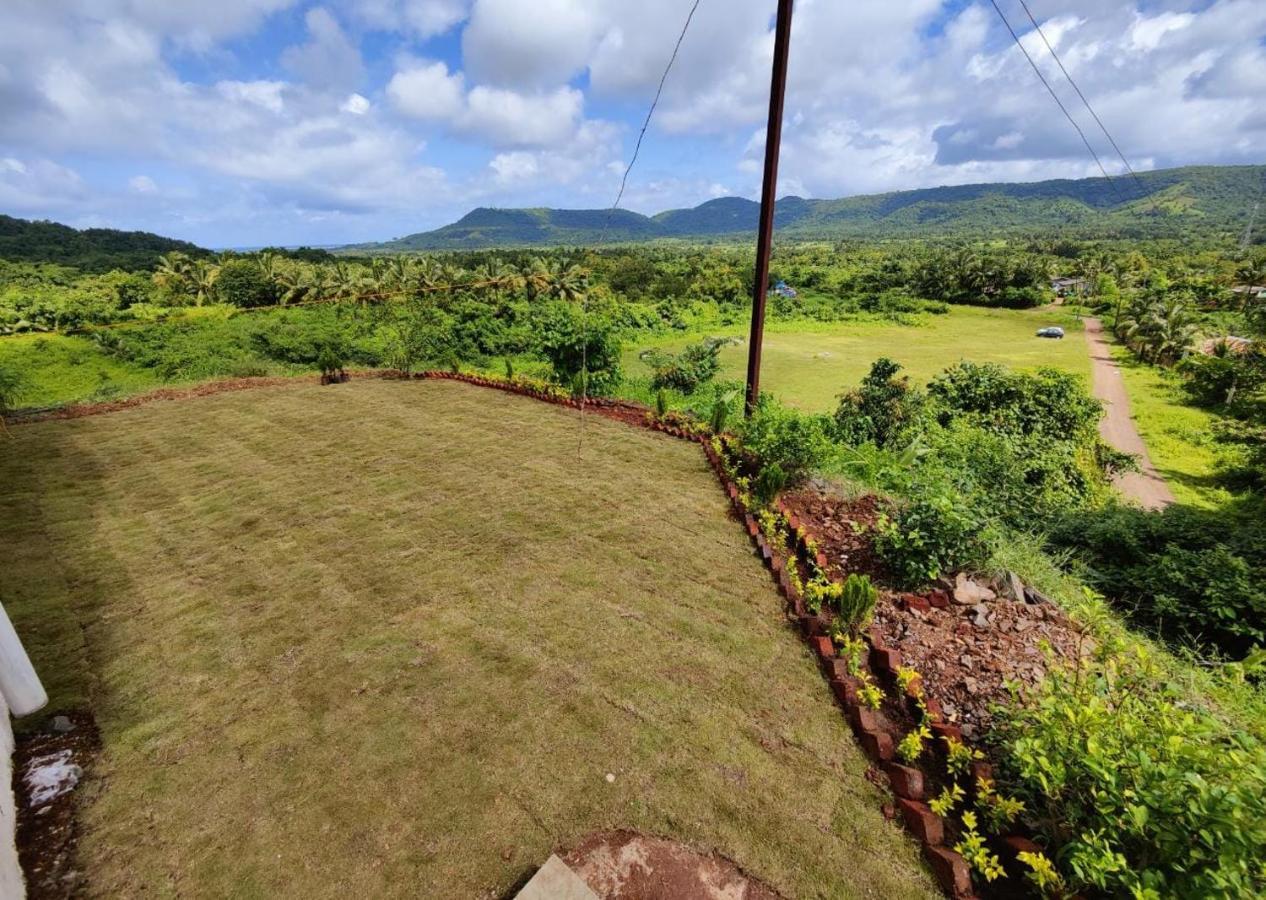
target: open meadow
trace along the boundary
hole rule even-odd
[[[89,897],[503,897],[555,848],[607,827],[634,828],[717,850],[790,897],[933,897],[914,844],[880,814],[881,798],[816,666],[783,617],[782,604],[695,446],[589,416],[578,457],[578,416],[571,411],[454,383],[360,380],[341,386],[292,385],[147,406],[78,420],[15,425],[0,458],[0,540],[10,553],[0,594],[59,710],[93,709],[104,745],[82,797],[80,860]]]
[[[762,358],[762,388],[789,405],[809,412],[833,411],[838,394],[857,385],[876,359],[886,355],[902,365],[913,381],[921,386],[951,365],[964,360],[999,363],[1023,371],[1045,366],[1089,377],[1089,360],[1078,322],[1070,312],[1060,309],[1018,310],[953,307],[944,315],[918,315],[917,324],[877,321],[825,323],[772,321],[767,325]],[[676,352],[696,337],[639,344],[627,350],[623,359],[631,377],[649,377],[649,368],[637,356],[650,347]],[[748,350],[745,340],[721,349],[721,378],[743,380]],[[1047,325],[1061,325],[1069,335],[1062,341],[1036,338],[1036,330]],[[714,334],[746,338],[746,326],[708,332]]]

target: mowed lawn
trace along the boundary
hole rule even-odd
[[[949,366],[963,360],[1000,363],[1019,370],[1049,366],[1089,377],[1090,365],[1079,323],[1065,310],[996,310],[956,306],[944,315],[922,317],[922,325],[903,325],[887,322],[769,323],[762,350],[762,388],[790,405],[809,411],[833,411],[839,393],[856,386],[877,357],[887,356],[902,364],[914,381],[922,385]],[[715,332],[743,337],[744,343],[722,349],[722,378],[744,379],[747,356],[746,329],[728,328]],[[676,352],[696,337],[639,345],[625,354],[625,366],[632,375],[649,376],[649,367],[636,356],[650,345]],[[1061,325],[1070,334],[1062,341],[1037,338],[1034,332],[1046,325]]]
[[[864,777],[866,765],[809,654],[784,621],[781,603],[695,446],[590,416],[581,435],[577,413],[458,383],[365,381],[328,388],[300,385],[160,403],[87,419],[13,426],[0,445],[0,538],[8,556],[0,596],[23,635],[58,708],[92,707],[105,748],[82,793],[80,867],[95,897],[503,897],[556,848],[599,828],[640,828],[725,854],[790,897],[936,897],[913,843],[879,812],[884,798]]]

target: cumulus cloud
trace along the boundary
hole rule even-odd
[[[417,60],[408,60],[392,77],[386,89],[387,94],[397,109],[406,115],[417,119],[446,121],[454,119],[463,111],[465,103],[465,89],[464,78],[460,73],[451,74],[444,62]]]
[[[287,48],[282,55],[282,64],[309,85],[316,88],[344,88],[358,86],[364,77],[364,68],[359,49],[347,36],[331,12],[323,7],[317,7],[308,11],[305,17],[309,38],[305,43]]]
[[[129,189],[134,193],[139,194],[154,194],[158,192],[158,187],[154,180],[148,176],[144,175],[138,175],[129,179],[128,184]]]
[[[469,0],[347,0],[345,6],[349,14],[369,27],[378,30],[404,32],[417,39],[425,40],[447,32],[466,18],[469,12]]]
[[[590,4],[579,0],[537,0],[527,3],[517,0],[476,0],[462,40],[464,66],[475,80],[500,86],[543,86],[564,82],[587,65],[594,45],[599,36],[600,19]]]

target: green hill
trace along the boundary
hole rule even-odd
[[[916,237],[1009,233],[1057,233],[1091,237],[1169,237],[1194,234],[1237,234],[1244,226],[1254,201],[1261,197],[1266,186],[1266,166],[1205,166],[1143,172],[1137,178],[1054,180],[1031,183],[960,185],[827,200],[787,197],[778,201],[775,222],[781,236],[805,239]],[[369,251],[450,250],[539,245],[593,245],[603,236],[608,210],[508,209],[480,208],[448,226],[383,243],[358,245],[353,249]],[[754,234],[760,206],[755,201],[733,197],[709,201],[693,208],[669,210],[650,217],[619,209],[612,217],[604,239],[613,243],[665,239],[698,240],[738,238]]]
[[[166,238],[146,232],[95,228],[80,230],[49,221],[31,221],[0,215],[0,258],[13,261],[50,262],[74,267],[91,272],[104,272],[112,269],[135,270],[152,268],[162,254],[177,250],[193,255],[201,255],[208,252],[188,242]]]

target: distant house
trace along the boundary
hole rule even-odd
[[[1050,284],[1053,292],[1059,297],[1065,297],[1071,294],[1082,295],[1087,291],[1089,284],[1087,280],[1083,278],[1069,277],[1053,278]]]
[[[798,295],[796,290],[788,285],[785,281],[780,280],[775,285],[772,292],[786,299],[795,299]]]
[[[1232,293],[1248,298],[1266,299],[1266,285],[1234,285],[1231,289]]]

